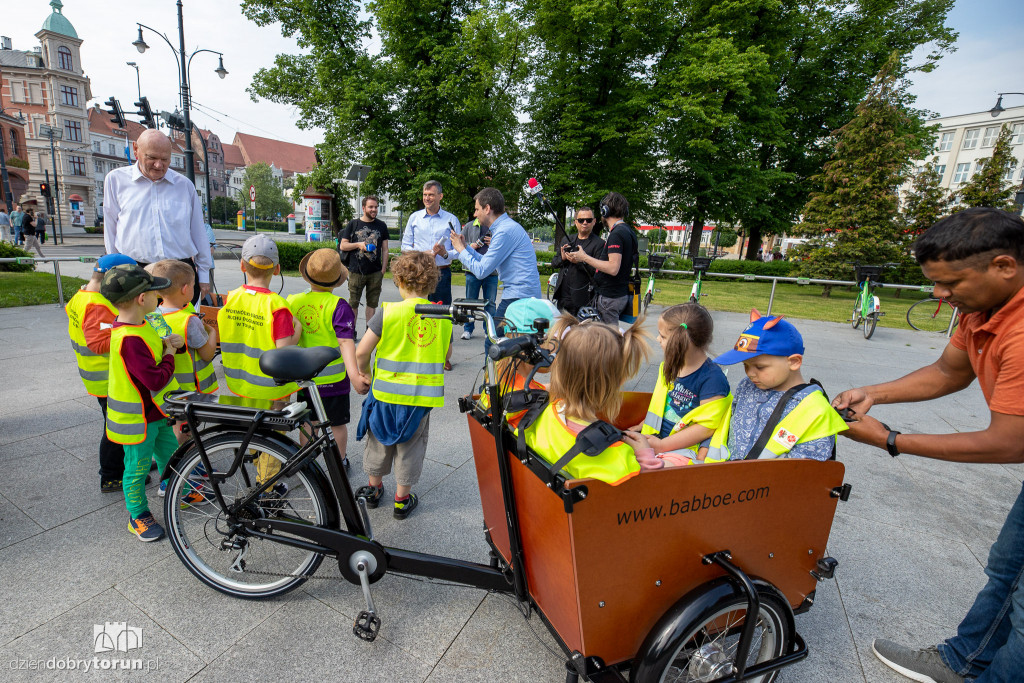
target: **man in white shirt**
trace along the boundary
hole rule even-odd
[[[452,245],[449,236],[452,231],[458,233],[461,229],[461,223],[455,215],[439,207],[443,197],[442,186],[438,181],[430,180],[423,187],[423,196],[424,209],[415,212],[410,216],[401,244],[402,251],[422,251],[433,255],[441,276],[435,291],[427,297],[430,301],[452,304],[450,264],[453,258]]]
[[[133,145],[138,162],[133,165],[116,169],[107,174],[104,183],[104,241],[107,254],[119,253],[129,256],[142,265],[165,259],[176,259],[189,263],[196,272],[196,285],[193,303],[209,292],[209,271],[212,266],[212,258],[203,218],[202,204],[193,183],[184,176],[169,169],[172,147],[170,138],[156,130],[146,130]]]

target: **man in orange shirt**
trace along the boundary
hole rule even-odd
[[[944,298],[964,313],[958,330],[937,361],[895,381],[844,391],[832,402],[837,408],[853,408],[856,419],[844,436],[888,450],[892,457],[904,453],[948,461],[975,463],[1024,463],[1024,323],[1024,221],[1018,216],[992,208],[971,208],[938,221],[915,243],[915,256],[925,276],[935,283],[934,296]],[[990,552],[985,572],[989,580],[957,629],[957,635],[936,646],[917,650],[877,638],[872,644],[876,656],[891,668],[915,680],[945,683],[972,678],[979,682],[1020,680],[1024,647],[1024,491],[1017,498]],[[940,435],[902,434],[865,415],[872,405],[929,400],[965,389],[976,377],[990,410],[990,424],[982,431]]]

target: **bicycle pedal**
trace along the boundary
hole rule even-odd
[[[370,642],[374,641],[378,634],[381,624],[381,620],[375,613],[364,610],[359,613],[354,622],[353,627],[353,633],[359,638],[365,641]]]

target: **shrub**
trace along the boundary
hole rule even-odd
[[[308,253],[320,248],[336,248],[337,242],[333,241],[301,242],[282,241],[277,243],[279,253],[280,263],[282,270],[298,270],[301,259]]]
[[[287,222],[267,221],[260,220],[255,221],[256,227],[259,231],[287,232]],[[237,224],[230,224],[216,223],[211,225],[214,229],[237,230]],[[246,219],[246,232],[251,234],[253,231],[253,221],[250,219]],[[301,224],[296,224],[296,232],[303,235],[304,231]]]
[[[31,258],[31,253],[7,242],[0,242],[0,258],[14,258],[27,257]],[[26,264],[10,263],[0,262],[0,271],[13,272],[30,272],[34,271],[35,265],[30,263]]]

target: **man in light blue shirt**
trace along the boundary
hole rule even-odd
[[[429,301],[452,304],[450,264],[452,260],[452,244],[449,238],[449,232],[459,232],[461,223],[455,215],[440,208],[440,203],[443,197],[442,186],[438,181],[430,180],[423,187],[423,202],[425,208],[412,214],[409,219],[401,244],[402,251],[422,251],[433,255],[441,275],[436,290],[427,297]]]
[[[9,216],[11,222],[13,238],[13,242],[16,244],[24,244],[24,237],[22,229],[22,223],[24,215],[21,205],[17,204]]]
[[[9,238],[14,243],[14,239],[13,232],[9,216],[6,212],[6,207],[0,205],[0,241],[2,241]]]
[[[482,256],[466,245],[461,235],[453,230],[450,237],[453,248],[465,269],[481,279],[496,271],[504,286],[501,301],[496,310],[497,319],[502,320],[509,305],[521,298],[542,298],[536,254],[531,240],[524,228],[505,213],[505,200],[500,191],[494,188],[484,188],[475,197],[475,216],[483,228],[490,228],[491,241],[486,253]],[[490,347],[490,340],[485,340],[485,349]]]

